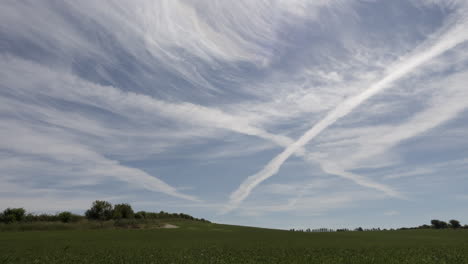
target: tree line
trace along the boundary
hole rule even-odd
[[[460,221],[453,219],[447,222],[435,219],[432,219],[429,225],[425,224],[417,227],[403,227],[395,229],[394,228],[388,229],[375,228],[365,229],[360,227],[353,229],[344,228],[340,229],[334,229],[324,228],[312,229],[308,228],[306,229],[290,229],[290,231],[299,232],[337,232],[360,231],[385,231],[402,230],[425,229],[468,229],[468,225],[466,223],[463,227],[460,222]]]
[[[112,205],[112,204],[106,201],[97,200],[92,203],[91,207],[87,210],[84,215],[73,214],[72,212],[66,211],[55,214],[39,214],[27,213],[24,208],[7,208],[0,213],[0,222],[8,224],[12,223],[31,222],[61,222],[66,223],[79,222],[86,219],[92,221],[103,221],[129,219],[142,220],[146,219],[150,220],[155,219],[183,219],[206,222],[210,222],[202,218],[199,219],[184,213],[170,213],[162,211],[158,213],[154,212],[141,211],[135,212],[134,211],[130,204],[125,203]]]

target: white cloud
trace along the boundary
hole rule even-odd
[[[422,175],[430,174],[434,173],[434,169],[430,168],[417,168],[413,170],[404,171],[402,172],[390,173],[383,178],[388,179],[395,179],[405,177],[417,176]]]
[[[127,167],[120,164],[117,161],[111,160],[94,151],[89,147],[79,143],[69,137],[59,129],[46,129],[37,127],[33,127],[17,122],[4,122],[0,126],[1,128],[0,137],[9,139],[0,142],[0,149],[16,153],[17,156],[26,155],[33,155],[39,157],[51,159],[55,161],[50,163],[51,167],[56,165],[53,163],[66,163],[68,168],[73,167],[77,167],[86,172],[84,176],[93,177],[111,177],[148,190],[161,192],[179,198],[191,200],[197,200],[195,197],[179,193],[176,189],[157,178],[139,169]]]
[[[468,72],[463,72],[444,78],[439,81],[426,85],[422,85],[428,89],[432,87],[437,90],[427,102],[427,106],[424,110],[417,113],[412,117],[399,124],[391,125],[381,125],[370,127],[360,127],[355,129],[343,130],[342,134],[334,133],[339,131],[334,130],[332,134],[338,138],[332,139],[331,145],[323,144],[321,150],[327,149],[331,155],[326,157],[328,159],[340,160],[339,166],[349,169],[354,169],[367,166],[374,163],[376,158],[389,149],[403,141],[421,134],[443,124],[448,121],[453,119],[463,111],[468,108],[468,94],[466,91],[464,83],[468,76]],[[353,151],[353,155],[349,155],[349,151]],[[337,140],[341,137],[346,140]],[[342,149],[348,149],[344,153]]]
[[[247,198],[252,190],[260,183],[277,173],[282,164],[292,155],[324,130],[341,118],[347,115],[364,102],[376,94],[389,87],[396,81],[406,76],[414,70],[435,57],[440,55],[445,52],[462,43],[468,39],[468,35],[465,30],[467,22],[462,16],[461,21],[458,21],[436,39],[432,39],[419,47],[410,55],[395,64],[390,66],[385,76],[381,79],[359,94],[348,99],[331,111],[321,120],[292,144],[288,146],[285,150],[269,162],[262,170],[255,174],[250,176],[231,194],[229,203],[225,211],[229,211],[237,207],[243,200]],[[348,179],[350,174],[337,174]],[[376,184],[367,184],[364,186],[371,186],[378,187]]]
[[[365,177],[355,172],[359,169],[390,167],[399,163],[401,156],[394,148],[406,140],[424,133],[453,119],[466,108],[466,52],[460,44],[448,54],[444,52],[466,39],[466,21],[456,15],[464,15],[465,1],[417,0],[418,4],[443,6],[446,24],[411,54],[400,57],[420,39],[411,29],[431,31],[438,17],[422,18],[415,26],[412,19],[401,21],[405,28],[391,36],[385,27],[377,31],[358,22],[367,20],[355,13],[355,7],[366,7],[367,1],[319,0],[198,1],[174,0],[126,2],[118,1],[98,2],[85,0],[78,2],[4,2],[0,4],[0,35],[7,45],[0,55],[0,101],[1,135],[13,139],[0,143],[1,187],[10,187],[14,180],[28,182],[31,193],[47,175],[56,181],[54,188],[85,186],[116,180],[127,182],[139,188],[161,191],[173,196],[194,199],[181,193],[182,189],[162,182],[145,170],[123,165],[130,161],[154,160],[167,154],[213,164],[222,159],[250,155],[280,146],[290,147],[285,155],[278,157],[255,179],[246,180],[240,201],[260,182],[277,172],[290,155],[297,155],[316,171],[321,165],[324,171],[391,196],[404,196],[392,187],[378,183],[377,177]],[[259,193],[288,197],[287,203],[246,204],[252,211],[271,212],[311,208],[306,202],[317,203],[317,213],[346,204],[353,194],[318,197],[316,191],[339,177],[330,177],[324,184],[270,184]],[[328,113],[333,113],[319,128],[297,142],[293,140]],[[396,170],[393,178],[417,175],[425,170]],[[203,151],[190,153],[191,145],[203,145]],[[378,92],[375,102],[361,104]],[[33,178],[37,171],[43,172],[41,177]],[[391,177],[379,172],[373,176]],[[385,94],[378,91],[391,86]],[[189,185],[190,193],[198,189]],[[384,33],[386,40],[377,39]],[[307,143],[316,137],[313,145]],[[417,114],[407,118],[409,112]],[[209,208],[223,207],[217,204]]]
[[[339,192],[329,192],[325,194],[322,193],[318,194],[306,194],[300,197],[300,199],[293,198],[288,200],[287,203],[271,203],[266,205],[256,202],[248,202],[239,209],[239,213],[242,215],[260,215],[273,212],[303,212],[308,215],[321,215],[329,211],[354,207],[358,201],[377,200],[384,199],[384,196],[373,192],[353,192],[341,191]]]

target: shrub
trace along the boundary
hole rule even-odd
[[[448,224],[446,222],[434,219],[435,220],[431,220],[432,227],[436,229],[443,229],[448,227]]]
[[[146,212],[144,211],[140,211],[136,213],[135,216],[136,219],[145,219],[146,217]]]
[[[133,219],[134,217],[134,212],[132,208],[129,204],[117,204],[114,206],[113,215],[112,219]]]
[[[8,208],[4,210],[2,214],[2,221],[6,223],[10,223],[24,221],[25,217],[25,210],[22,208]]]
[[[68,223],[72,221],[73,215],[71,212],[65,211],[63,212],[62,212],[57,215],[61,222],[66,223]]]
[[[451,228],[456,229],[461,227],[461,225],[459,221],[453,219],[449,221],[450,225]]]
[[[134,219],[119,219],[114,222],[114,226],[122,228],[140,228],[140,226],[138,220]]]
[[[86,217],[91,220],[111,220],[113,211],[112,206],[109,202],[96,200],[97,201],[93,202],[92,207],[88,210],[85,213]]]

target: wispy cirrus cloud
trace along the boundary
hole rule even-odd
[[[384,199],[395,196],[412,198],[423,193],[412,181],[426,172],[445,172],[453,179],[463,179],[459,174],[464,165],[423,167],[431,152],[454,151],[433,158],[441,162],[450,162],[464,155],[465,88],[468,54],[463,43],[466,3],[462,1],[301,1],[264,0],[258,1],[143,1],[135,2],[110,1],[105,3],[85,1],[4,2],[0,4],[0,116],[3,139],[0,143],[0,185],[0,200],[12,195],[7,191],[23,185],[26,193],[13,196],[18,205],[39,194],[39,190],[51,190],[50,203],[71,192],[78,197],[80,192],[92,196],[125,198],[143,207],[168,205],[204,213],[203,218],[217,217],[227,193],[242,180],[242,175],[252,175],[281,148],[288,148],[288,154],[277,159],[264,175],[281,173],[253,194],[257,202],[246,201],[237,212],[246,216],[255,212],[259,215],[309,210],[319,214],[332,210],[336,211],[372,200],[392,203],[387,210],[402,207]],[[441,182],[431,173],[427,173],[426,191]],[[433,140],[440,134],[456,130],[451,140]],[[295,141],[318,122],[322,127],[299,141]],[[189,199],[183,205],[173,198]],[[409,142],[417,147],[404,146]],[[191,202],[199,198],[203,203]]]
[[[435,40],[431,40],[429,44],[424,44],[406,58],[391,66],[384,77],[359,94],[348,99],[334,109],[315,125],[305,133],[301,137],[268,163],[261,171],[249,177],[242,183],[238,189],[231,194],[230,198],[230,202],[226,210],[231,210],[239,205],[250,193],[258,184],[277,173],[282,164],[292,155],[328,127],[351,112],[357,107],[376,94],[389,87],[396,81],[403,77],[433,58],[468,40],[468,35],[464,29],[467,25],[466,18],[462,17],[460,22],[458,21],[439,37]],[[325,170],[342,176],[346,178],[351,178],[358,182],[364,182],[356,175],[335,169],[331,169],[326,165]],[[376,187],[382,189],[383,186],[367,184],[365,185]],[[385,191],[395,196],[395,192],[386,189]]]

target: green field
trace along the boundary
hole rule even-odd
[[[361,232],[305,233],[244,227],[185,221],[170,222],[180,227],[176,229],[117,229],[30,231],[0,231],[0,263],[388,263],[451,263],[468,263],[468,230],[420,230]]]

